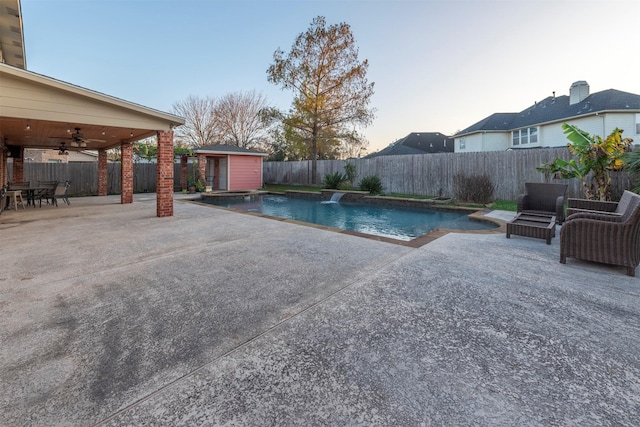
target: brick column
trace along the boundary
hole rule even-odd
[[[133,143],[121,143],[121,204],[127,204],[133,202]]]
[[[2,147],[0,147],[0,187],[4,187],[6,185],[7,181],[7,158],[6,153]],[[0,204],[4,201],[0,200]]]
[[[101,148],[98,152],[98,196],[107,196],[108,190],[108,179],[107,156],[107,151]]]
[[[173,216],[173,197],[174,175],[174,162],[173,131],[159,131],[157,134],[158,147],[157,152],[157,180],[156,184],[157,200],[157,217]]]
[[[13,158],[13,163],[12,182],[20,182],[24,181],[24,147],[20,147],[19,152],[19,157]]]
[[[206,169],[207,159],[206,155],[202,154],[199,154],[197,158],[198,162],[198,179],[202,181],[203,183],[206,182]]]
[[[180,180],[180,184],[181,190],[186,190],[187,188],[188,166],[188,156],[186,155],[182,155],[180,161],[180,173],[181,171]]]

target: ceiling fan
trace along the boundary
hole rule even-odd
[[[69,155],[69,152],[65,144],[65,142],[60,142],[60,146],[58,149],[58,155]]]
[[[74,132],[72,133],[70,137],[54,137],[57,139],[71,139],[70,147],[77,148],[79,147],[84,148],[87,146],[87,142],[105,142],[105,140],[94,139],[90,139],[84,138],[84,136],[81,132],[81,128],[76,127]]]

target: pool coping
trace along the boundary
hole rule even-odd
[[[408,241],[379,236],[348,230],[290,219],[272,216],[264,214],[223,207],[202,201],[202,195],[196,199],[186,199],[182,201],[238,213],[275,220],[282,222],[296,224],[337,233],[350,235],[414,248],[418,248],[450,233],[475,234],[498,234],[506,232],[506,221],[493,217],[489,217],[485,215],[493,210],[489,209],[482,209],[459,206],[444,206],[430,199],[395,198],[387,196],[369,196],[364,192],[348,191],[346,193],[362,195],[362,200],[392,200],[404,202],[410,202],[403,206],[421,207],[444,211],[467,211],[470,220],[493,224],[498,227],[488,230],[469,230],[447,229],[437,229]],[[290,192],[297,195],[308,194],[313,195],[313,198],[321,199],[325,192],[335,192],[339,190],[324,190],[318,197],[318,193],[293,190],[282,192],[256,191],[243,194],[273,194],[287,196]],[[224,197],[225,193],[220,192],[211,198]],[[208,197],[213,196],[209,193]]]

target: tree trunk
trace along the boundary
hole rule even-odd
[[[316,185],[317,183],[317,176],[316,178],[317,172],[317,139],[314,137],[312,140],[312,160],[311,181],[312,185]]]

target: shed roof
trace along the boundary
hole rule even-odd
[[[266,157],[269,154],[262,152],[248,149],[236,146],[225,144],[215,144],[213,145],[203,146],[195,150],[195,154],[221,154],[244,155],[249,155]]]

